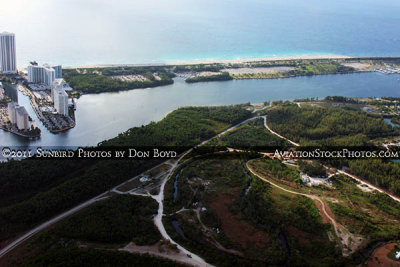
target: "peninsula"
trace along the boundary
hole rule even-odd
[[[189,83],[215,81],[228,81],[234,79],[271,79],[330,74],[342,74],[360,72],[380,72],[385,74],[400,73],[400,57],[354,57],[332,56],[302,56],[300,57],[291,57],[256,59],[247,59],[207,62],[193,62],[189,63],[183,62],[171,64],[137,65],[128,64],[124,65],[103,65],[80,67],[68,67],[63,69],[64,79],[76,90],[72,93],[77,95],[94,93],[111,92],[141,88],[148,88],[172,84],[175,77],[181,77]]]

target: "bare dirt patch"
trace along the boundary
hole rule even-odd
[[[348,67],[352,67],[358,71],[369,71],[373,70],[373,65],[367,63],[363,63],[356,62],[352,63],[347,63],[341,64]]]
[[[314,202],[319,211],[319,212],[322,217],[324,223],[328,223],[331,224],[331,221],[325,213],[322,208],[322,206],[320,202],[316,200],[314,200]],[[333,219],[334,217],[334,216],[332,212],[329,208],[328,205],[325,205],[326,211]],[[329,210],[331,212],[328,212],[328,208]]]
[[[140,82],[149,81],[147,78],[142,75],[118,75],[116,76],[112,76],[111,78],[123,81],[123,82],[127,82],[140,81]]]
[[[256,246],[257,247],[263,249],[267,247],[269,242],[269,237],[268,233],[261,231],[257,229],[252,225],[248,222],[243,220],[241,214],[231,214],[230,207],[235,203],[235,198],[238,194],[240,189],[238,188],[233,188],[222,193],[212,202],[211,206],[221,221],[223,231],[227,237],[229,239],[234,243],[238,244],[245,249]]]
[[[243,74],[251,74],[270,73],[280,73],[287,72],[291,70],[294,70],[294,68],[290,67],[261,67],[259,68],[242,68],[224,69],[221,71],[226,72],[230,72],[228,73],[232,75]]]
[[[391,259],[387,256],[395,247],[398,244],[394,243],[390,243],[382,246],[376,249],[372,255],[372,259],[371,259],[367,262],[366,262],[365,266],[371,267],[384,266],[400,266],[400,262],[399,261],[395,261]]]
[[[167,258],[176,261],[190,265],[191,265],[192,262],[190,260],[187,255],[163,242],[159,242],[151,246],[139,246],[132,242],[123,248],[119,250],[124,251],[125,251],[133,253],[146,254],[146,253],[152,255],[159,257]]]

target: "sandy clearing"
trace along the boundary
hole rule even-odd
[[[221,71],[226,72],[230,72],[228,73],[232,75],[245,74],[251,74],[270,73],[282,73],[287,72],[291,70],[293,70],[296,68],[288,67],[262,67],[258,68],[256,67],[254,68],[240,68],[224,69]]]
[[[163,245],[162,248],[163,248],[163,252],[162,253],[159,249],[159,242],[154,245],[150,246],[139,246],[132,242],[123,248],[118,250],[130,252],[131,253],[146,254],[146,253],[154,256],[171,259],[171,260],[179,262],[190,265],[192,265],[192,262],[189,257],[180,251],[178,250],[170,249],[167,245]]]
[[[374,70],[373,66],[371,64],[365,63],[354,62],[350,63],[344,63],[341,65],[354,68],[358,71],[370,71]]]

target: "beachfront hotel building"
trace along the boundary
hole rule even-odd
[[[47,65],[40,66],[36,64],[30,64],[28,67],[28,82],[30,83],[39,84],[43,84],[50,87],[57,78],[62,78],[62,66],[60,65],[51,66]]]
[[[11,33],[3,32],[4,33],[0,33],[0,62],[1,72],[4,74],[17,74],[16,53],[15,34]]]

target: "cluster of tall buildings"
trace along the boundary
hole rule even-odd
[[[50,87],[54,83],[55,79],[62,78],[62,66],[60,65],[50,66],[46,64],[42,66],[39,66],[36,62],[32,62],[28,67],[28,82],[31,83],[39,84],[43,84]]]
[[[29,116],[25,108],[26,107],[20,106],[14,102],[10,102],[12,103],[8,103],[8,108],[9,118],[11,123],[16,125],[19,130],[29,130]]]
[[[0,33],[0,62],[1,72],[4,74],[17,74],[16,53],[15,34],[11,33],[3,32],[4,33]]]
[[[33,84],[44,85],[46,90],[47,89],[51,88],[51,97],[53,101],[56,112],[63,115],[68,116],[68,94],[65,92],[73,89],[62,79],[62,65],[49,65],[45,64],[40,66],[35,62],[31,62],[27,69],[28,75],[28,82]],[[16,59],[16,53],[15,34],[4,32],[0,34],[0,69],[3,74],[17,74]],[[28,114],[24,107],[20,106],[16,103],[13,102],[8,105],[10,120],[12,123],[17,125],[18,129],[29,129],[28,120]],[[0,89],[0,100],[2,94]]]
[[[67,116],[68,114],[68,95],[65,90],[71,90],[71,89],[64,79],[56,79],[53,83],[51,89],[51,97],[53,101],[55,110],[60,114]]]

